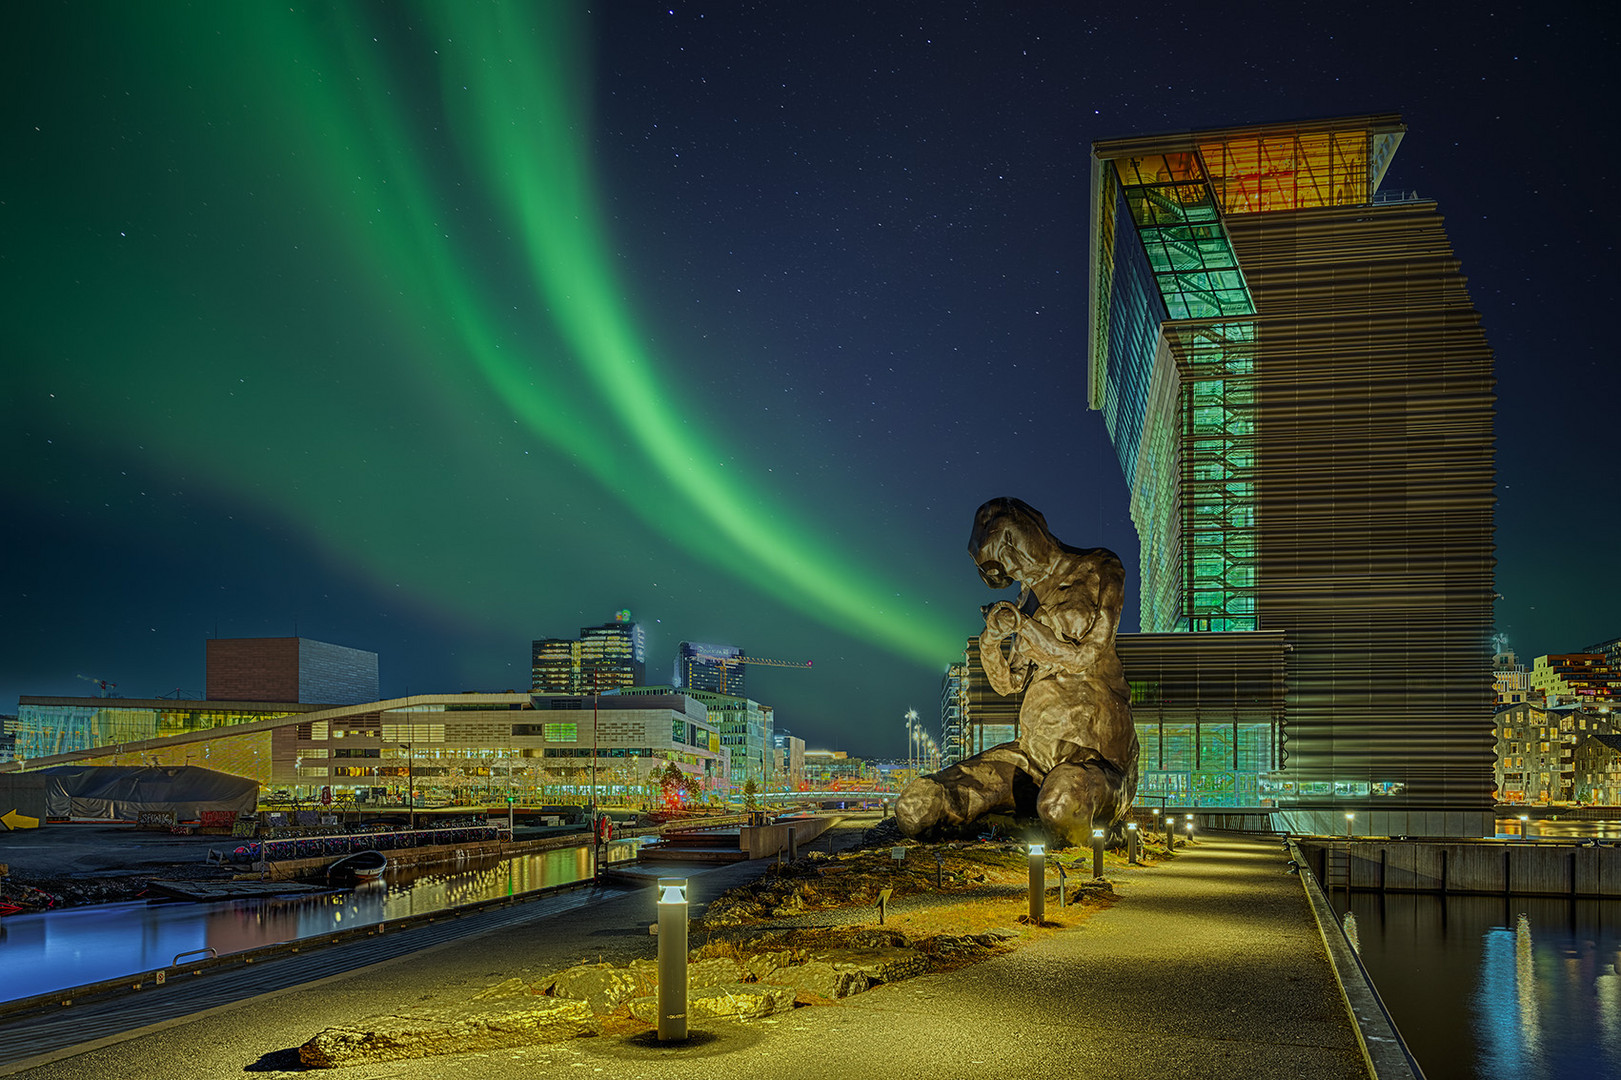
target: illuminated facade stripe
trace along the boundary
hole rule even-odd
[[[1393,831],[1471,831],[1489,824],[1492,755],[1489,644],[1493,590],[1492,358],[1433,203],[1379,200],[1377,188],[1403,131],[1398,116],[1371,117],[1107,141],[1094,144],[1094,180],[1115,173],[1120,192],[1113,205],[1095,197],[1094,233],[1130,223],[1140,245],[1116,234],[1108,246],[1110,267],[1095,266],[1090,398],[1104,413],[1132,491],[1132,514],[1143,544],[1142,626],[1145,631],[1282,631],[1289,645],[1281,767],[1269,789],[1279,804],[1320,810],[1365,804],[1373,814],[1423,814]],[[1130,292],[1137,252],[1185,298],[1180,273],[1214,289],[1222,279],[1169,264],[1162,222],[1166,204],[1207,215],[1205,185],[1253,311],[1183,319],[1168,298],[1158,312]],[[1130,187],[1154,187],[1132,208]]]

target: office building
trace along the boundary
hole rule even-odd
[[[1145,634],[1281,633],[1285,699],[1271,763],[1256,756],[1255,799],[1281,828],[1342,832],[1349,812],[1367,832],[1481,835],[1492,831],[1493,404],[1492,360],[1435,203],[1380,187],[1405,130],[1399,116],[1382,115],[1115,139],[1093,143],[1089,403],[1103,418],[1131,492],[1130,509],[1141,543],[1140,623]]]
[[[969,756],[967,735],[964,723],[964,701],[967,666],[965,661],[950,664],[942,677],[940,706],[941,752],[941,768],[948,767]]]
[[[765,791],[769,778],[767,754],[767,717],[769,710],[752,700],[717,693],[665,686],[644,686],[621,691],[624,696],[678,694],[704,705],[709,724],[716,730],[719,744],[728,753],[730,782],[734,790],[739,790],[752,779],[760,791]]]
[[[1548,703],[1587,704],[1609,704],[1621,696],[1621,678],[1610,664],[1605,652],[1594,651],[1581,653],[1537,656],[1527,677],[1530,690],[1542,696]]]
[[[675,684],[678,688],[711,692],[737,697],[746,697],[746,685],[743,650],[733,646],[682,641],[679,645],[676,663]]]
[[[597,626],[581,628],[578,639],[550,638],[532,642],[532,692],[539,694],[579,694],[602,693],[619,688],[642,685],[646,682],[645,635],[642,627],[633,620],[628,609],[617,612],[613,621]]]

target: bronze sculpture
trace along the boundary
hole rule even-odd
[[[1138,742],[1130,710],[1130,694],[1114,645],[1123,603],[1124,571],[1118,556],[1105,549],[1077,549],[1064,544],[1051,533],[1041,513],[1016,498],[998,498],[977,510],[968,548],[986,585],[999,590],[1017,582],[1022,586],[1017,602],[1000,601],[984,608],[986,626],[978,641],[982,664],[991,686],[1003,696],[1023,690],[1018,737],[908,785],[896,803],[897,823],[908,836],[963,828],[989,812],[1033,810],[1055,839],[1077,844],[1090,843],[1093,828],[1110,829],[1129,812],[1137,781]]]

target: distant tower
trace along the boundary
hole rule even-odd
[[[680,642],[676,664],[676,685],[686,689],[722,693],[737,697],[747,697],[744,665],[737,661],[744,656],[743,650],[734,646],[689,642]]]
[[[563,694],[587,694],[643,684],[646,680],[644,632],[627,610],[621,610],[613,621],[599,626],[581,628],[579,640],[552,638],[535,640],[532,644],[532,691],[536,693]]]

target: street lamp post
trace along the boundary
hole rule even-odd
[[[919,721],[919,715],[915,708],[909,708],[905,714],[908,748],[908,771],[917,771],[917,751],[920,745],[920,738],[922,731]]]
[[[1039,925],[1044,918],[1045,908],[1045,852],[1043,844],[1030,844],[1029,849],[1028,902],[1030,922]]]

